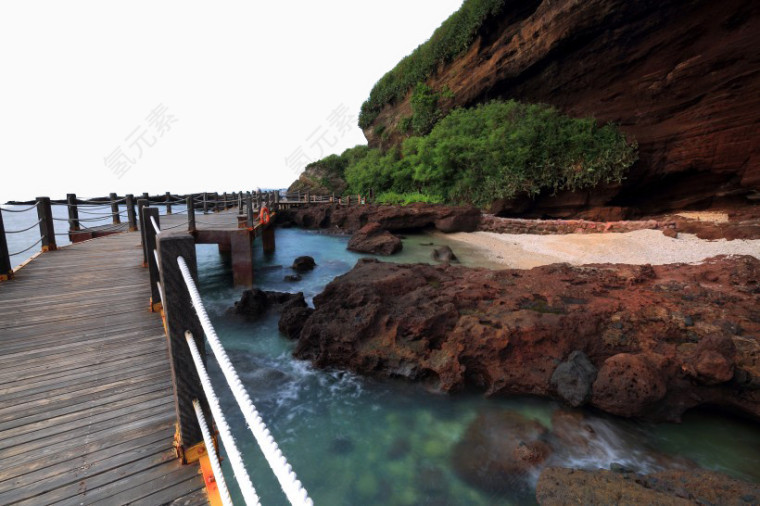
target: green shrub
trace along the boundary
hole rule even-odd
[[[496,101],[470,109],[457,109],[436,124],[428,136],[412,136],[403,142],[401,149],[385,153],[371,148],[364,157],[346,168],[345,174],[350,193],[364,193],[371,188],[377,193],[390,192],[401,194],[414,192],[452,202],[469,202],[484,206],[496,199],[513,197],[519,194],[535,195],[539,193],[591,188],[603,182],[621,181],[626,170],[636,161],[636,144],[628,145],[623,134],[613,125],[599,126],[592,118],[576,119],[560,114],[556,109],[547,106]]]
[[[375,197],[374,201],[379,204],[398,205],[406,205],[419,202],[430,203],[443,203],[444,201],[442,197],[433,195],[428,195],[417,192],[409,193],[383,192]]]
[[[438,66],[449,62],[470,46],[484,23],[490,18],[500,13],[507,0],[465,0],[459,10],[450,16],[433,34],[431,38],[398,63],[396,67],[383,76],[374,86],[367,101],[362,105],[358,125],[365,130],[375,120],[384,106],[403,99],[413,87],[431,77]]]

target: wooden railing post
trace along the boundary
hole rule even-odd
[[[194,199],[193,195],[189,195],[186,199],[187,210],[188,220],[188,231],[191,233],[195,232],[196,230],[195,216]]]
[[[247,196],[246,207],[246,213],[247,215],[246,224],[248,228],[253,227],[253,206],[252,197],[250,194]]]
[[[117,201],[116,203],[117,197],[117,193],[110,193],[111,208],[113,224],[120,224],[121,222],[119,212],[119,206]]]
[[[203,213],[206,214],[208,213],[208,195],[205,191],[203,194]]]
[[[0,210],[0,281],[10,280],[13,276],[13,270],[11,265],[7,239],[4,228],[4,225],[2,217],[2,210]]]
[[[160,281],[159,270],[154,251],[157,247],[156,238],[158,234],[152,223],[151,218],[155,219],[156,224],[160,226],[159,209],[154,207],[144,207],[142,211],[142,222],[145,224],[143,233],[144,241],[144,256],[147,260],[147,267],[149,268],[151,295],[151,311],[158,312],[161,308],[161,300],[160,293],[158,289],[158,282]]]
[[[238,197],[238,210],[239,214],[242,214],[243,212],[243,205],[244,201],[243,198],[243,193],[244,192],[240,191]]]
[[[172,212],[172,208],[171,201],[172,197],[170,192],[166,192],[165,196],[166,206],[166,214],[171,216]]]
[[[197,285],[197,265],[194,239],[190,234],[182,232],[168,232],[160,235],[158,239],[158,249],[160,260],[161,283],[164,299],[163,309],[165,317],[177,417],[177,433],[178,453],[185,464],[194,461],[192,448],[201,443],[203,439],[192,404],[195,399],[199,400],[208,416],[208,406],[185,336],[186,331],[191,332],[204,363],[206,359],[203,330],[194,310],[190,296],[178,264],[178,257],[183,257],[194,281]]]
[[[138,230],[137,223],[135,208],[135,200],[134,195],[130,194],[125,196],[125,203],[126,207],[129,231],[134,232]]]
[[[51,203],[49,197],[38,197],[36,200],[38,204],[37,207],[38,217],[40,221],[39,225],[40,235],[42,239],[41,246],[42,252],[57,250]]]
[[[139,199],[137,203],[138,211],[139,223],[139,227],[141,234],[141,245],[143,248],[144,257],[143,260],[143,267],[147,267],[147,258],[145,246],[145,230],[146,228],[143,216],[143,209],[149,205],[149,202],[145,199]]]
[[[79,216],[78,214],[77,199],[75,194],[67,194],[67,204],[69,224],[69,232],[75,232],[80,230]]]
[[[224,192],[222,196],[222,210],[226,211],[228,208],[227,196],[227,192]]]

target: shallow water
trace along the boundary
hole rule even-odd
[[[479,413],[512,409],[551,428],[552,413],[560,407],[553,402],[534,399],[487,400],[478,395],[447,396],[431,393],[418,386],[398,381],[365,379],[345,372],[317,370],[291,357],[293,343],[281,337],[277,329],[278,314],[251,324],[227,313],[242,291],[231,287],[231,272],[215,246],[198,246],[199,275],[202,294],[214,324],[254,403],[312,498],[317,505],[428,504],[531,504],[536,475],[527,478],[528,495],[515,490],[484,491],[465,482],[452,470],[452,450]],[[682,424],[651,425],[587,414],[596,436],[585,451],[575,448],[557,448],[550,461],[554,465],[607,469],[614,463],[645,473],[671,465],[663,455],[688,458],[702,466],[752,481],[760,481],[760,431],[754,424],[707,413],[691,413]],[[346,251],[347,238],[290,229],[277,229],[277,253],[267,258],[256,247],[256,285],[264,290],[303,291],[309,302],[335,277],[351,269],[361,255]],[[209,369],[263,505],[288,504],[245,424],[210,353]],[[428,261],[432,247],[426,244],[448,242],[442,237],[416,234],[405,239],[405,252],[394,261]],[[312,255],[319,266],[295,284],[283,281],[295,256]],[[482,265],[480,258],[455,244],[450,245],[465,265]],[[240,499],[227,458],[224,471],[234,495]]]

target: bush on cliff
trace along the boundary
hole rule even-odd
[[[437,29],[429,40],[415,49],[412,53],[400,61],[397,66],[382,77],[372,89],[369,97],[362,106],[359,118],[359,126],[364,129],[368,128],[377,117],[385,105],[402,99],[414,86],[427,80],[439,65],[452,61],[455,57],[468,48],[477,35],[484,22],[500,12],[504,6],[506,0],[465,0],[459,10],[453,14]]]
[[[604,182],[619,182],[625,172],[637,159],[635,143],[628,144],[623,134],[613,125],[600,126],[591,118],[575,119],[562,114],[552,107],[519,103],[514,101],[496,101],[469,109],[457,109],[437,124],[427,136],[406,138],[400,150],[381,151],[370,148],[364,157],[357,157],[346,166],[345,174],[349,193],[365,193],[371,188],[376,192],[419,193],[452,202],[466,202],[484,206],[497,199],[509,198],[522,194],[535,195],[541,192],[571,191],[590,188]]]

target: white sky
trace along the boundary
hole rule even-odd
[[[366,142],[355,119],[373,84],[403,57],[428,38],[441,23],[461,5],[461,0],[347,0],[264,2],[127,1],[4,1],[0,5],[0,202],[46,196],[61,198],[71,191],[83,197],[117,193],[228,191],[287,186],[299,175],[306,157],[313,159]],[[161,117],[175,120],[167,125],[146,119],[159,105],[166,106]],[[338,120],[353,116],[346,131],[327,120],[335,110]],[[126,171],[120,179],[114,172],[114,160]]]

